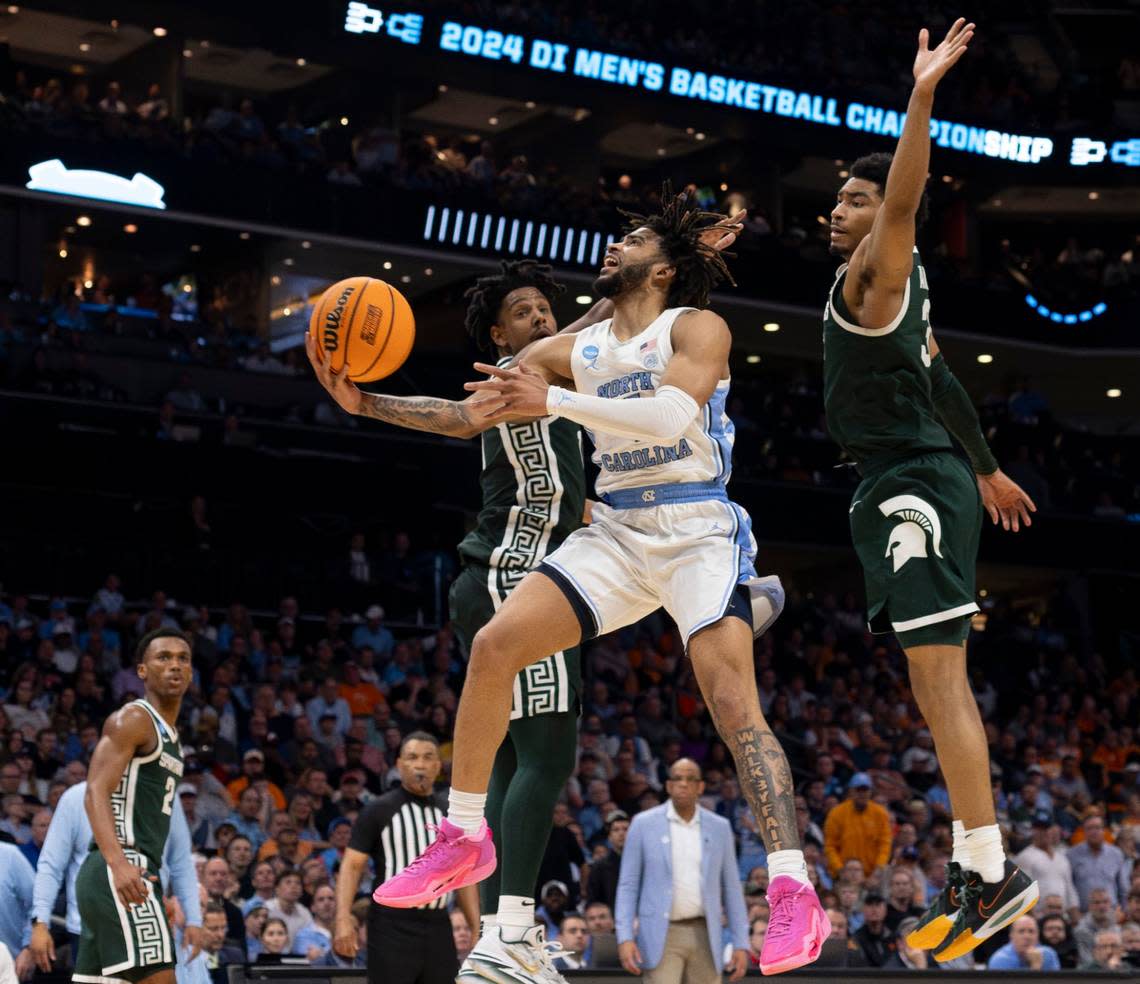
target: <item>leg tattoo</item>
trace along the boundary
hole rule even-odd
[[[789,765],[784,751],[770,730],[751,727],[746,727],[726,736],[735,761],[742,790],[759,824],[761,837],[768,852],[799,848],[794,799],[794,788]]]

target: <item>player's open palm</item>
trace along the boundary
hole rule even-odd
[[[344,375],[333,372],[327,361],[322,360],[318,354],[317,343],[309,332],[305,333],[305,345],[306,353],[318,380],[342,409],[351,414],[359,414],[363,401],[363,395],[359,388]]]
[[[916,86],[935,87],[946,73],[964,54],[973,35],[976,25],[966,22],[965,18],[958,18],[948,31],[944,40],[934,49],[929,48],[929,31],[924,27],[919,34],[919,45],[913,69]]]
[[[1000,469],[990,475],[976,477],[984,506],[995,525],[1000,522],[1005,530],[1019,531],[1021,525],[1032,526],[1031,512],[1035,512],[1037,507],[1029,495]]]

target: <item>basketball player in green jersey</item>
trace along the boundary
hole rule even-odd
[[[518,582],[583,521],[587,499],[580,431],[575,423],[544,418],[517,424],[486,427],[471,410],[470,402],[364,393],[311,357],[317,377],[345,411],[405,427],[466,439],[481,435],[483,467],[480,478],[483,500],[476,526],[459,545],[463,568],[451,591],[451,622],[466,647]],[[489,821],[503,863],[480,887],[483,928],[477,948],[465,962],[460,976],[480,976],[472,966],[489,959],[496,968],[513,967],[513,980],[528,982],[538,979],[524,969],[548,964],[539,941],[523,938],[534,925],[534,891],[558,796],[576,764],[580,651],[576,647],[539,662],[517,677],[509,734],[498,751],[489,799]],[[564,287],[553,279],[549,267],[525,260],[502,263],[500,272],[480,278],[467,294],[466,329],[481,349],[496,351],[501,364],[508,363],[531,342],[558,332],[551,304]],[[574,331],[609,316],[610,301],[601,301],[566,331]],[[521,960],[504,959],[499,919],[508,944],[517,949]],[[351,930],[337,923],[337,939]]]
[[[1030,524],[1034,503],[998,467],[981,432],[973,405],[940,354],[930,329],[927,279],[915,246],[916,219],[921,218],[930,155],[930,116],[936,84],[964,53],[975,27],[959,18],[936,49],[928,49],[928,31],[922,29],[914,69],[915,83],[895,155],[874,154],[854,162],[831,215],[831,252],[845,260],[828,297],[824,322],[825,405],[830,433],[856,463],[862,479],[850,507],[851,534],[865,574],[871,631],[894,631],[906,653],[913,694],[932,733],[953,806],[955,847],[947,887],[907,939],[911,946],[932,950],[939,963],[964,955],[1029,909],[1037,901],[1038,886],[1005,857],[993,804],[987,742],[967,677],[965,644],[975,604],[975,568],[983,508],[1008,530]],[[966,451],[970,467],[952,450],[951,433]]]
[[[81,919],[81,932],[72,980],[81,984],[103,984],[120,979],[137,984],[174,984],[175,946],[160,892],[158,875],[173,810],[180,809],[175,793],[183,773],[183,760],[176,724],[183,698],[191,682],[191,646],[179,631],[166,628],[153,630],[141,639],[136,650],[137,673],[144,683],[145,696],[122,707],[107,719],[91,760],[84,803],[93,832],[92,849],[78,871],[75,890]],[[186,939],[194,959],[200,942],[198,928],[187,928]]]

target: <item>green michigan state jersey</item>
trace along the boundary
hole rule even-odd
[[[465,537],[458,547],[463,562],[493,569],[496,588],[503,598],[551,551],[582,524],[586,493],[580,427],[569,420],[546,417],[519,424],[502,424],[483,433],[481,484],[483,503],[475,529]]]
[[[847,268],[846,264],[839,269],[824,311],[824,397],[828,428],[833,438],[862,469],[872,469],[908,454],[952,448],[950,437],[938,420],[931,399],[929,301],[928,281],[917,250],[898,315],[886,327],[871,329],[859,326],[846,307],[842,292]]]
[[[183,761],[180,742],[177,734],[147,701],[140,699],[132,702],[145,710],[155,726],[156,746],[148,755],[136,754],[128,764],[118,786],[111,797],[117,839],[122,846],[145,856],[156,868],[160,865],[169,830],[172,811],[180,807],[176,798],[176,788],[183,774]]]

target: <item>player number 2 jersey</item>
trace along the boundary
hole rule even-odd
[[[731,381],[723,378],[700,413],[678,438],[668,444],[596,432],[588,432],[595,449],[593,460],[601,472],[595,486],[599,495],[618,489],[669,483],[730,480],[734,427],[725,410]],[[577,392],[613,399],[636,399],[653,396],[672,357],[671,329],[678,316],[694,308],[672,308],[665,311],[638,335],[622,343],[612,336],[610,319],[581,330],[575,340],[570,361]]]
[[[181,808],[176,798],[176,788],[183,774],[183,761],[181,747],[177,734],[147,701],[140,699],[134,702],[148,713],[155,727],[156,746],[148,755],[137,754],[129,761],[118,786],[111,797],[117,840],[126,849],[133,849],[146,857],[157,869],[160,865],[168,834],[173,810]],[[91,849],[97,849],[93,839]]]
[[[913,453],[952,448],[949,436],[937,419],[931,398],[929,300],[927,278],[917,249],[897,316],[883,328],[869,329],[857,325],[847,309],[842,296],[847,265],[840,266],[824,311],[824,400],[830,434],[850,456],[864,467]]]

